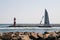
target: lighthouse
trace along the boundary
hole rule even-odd
[[[14,23],[13,25],[15,28],[16,24],[16,18],[14,16]]]

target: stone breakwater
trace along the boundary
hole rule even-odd
[[[60,32],[44,32],[42,35],[42,33],[30,32],[8,32],[6,33],[0,33],[0,40],[60,40]]]

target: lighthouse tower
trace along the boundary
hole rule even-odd
[[[14,16],[14,23],[13,25],[15,28],[16,24],[16,18]]]

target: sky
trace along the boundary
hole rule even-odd
[[[19,23],[35,23],[33,24],[37,23],[41,23],[40,22],[42,18],[43,15],[44,17],[44,13],[45,9],[47,9],[49,16],[49,20],[51,24],[56,24],[56,23],[60,24],[60,0],[0,0],[0,24],[9,24],[13,23],[13,18],[15,17],[16,18],[16,22]],[[44,22],[44,18],[43,20],[42,24]]]

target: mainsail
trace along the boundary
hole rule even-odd
[[[45,8],[45,13],[44,18],[45,16],[44,21],[44,26],[50,26],[49,18],[47,10]]]

